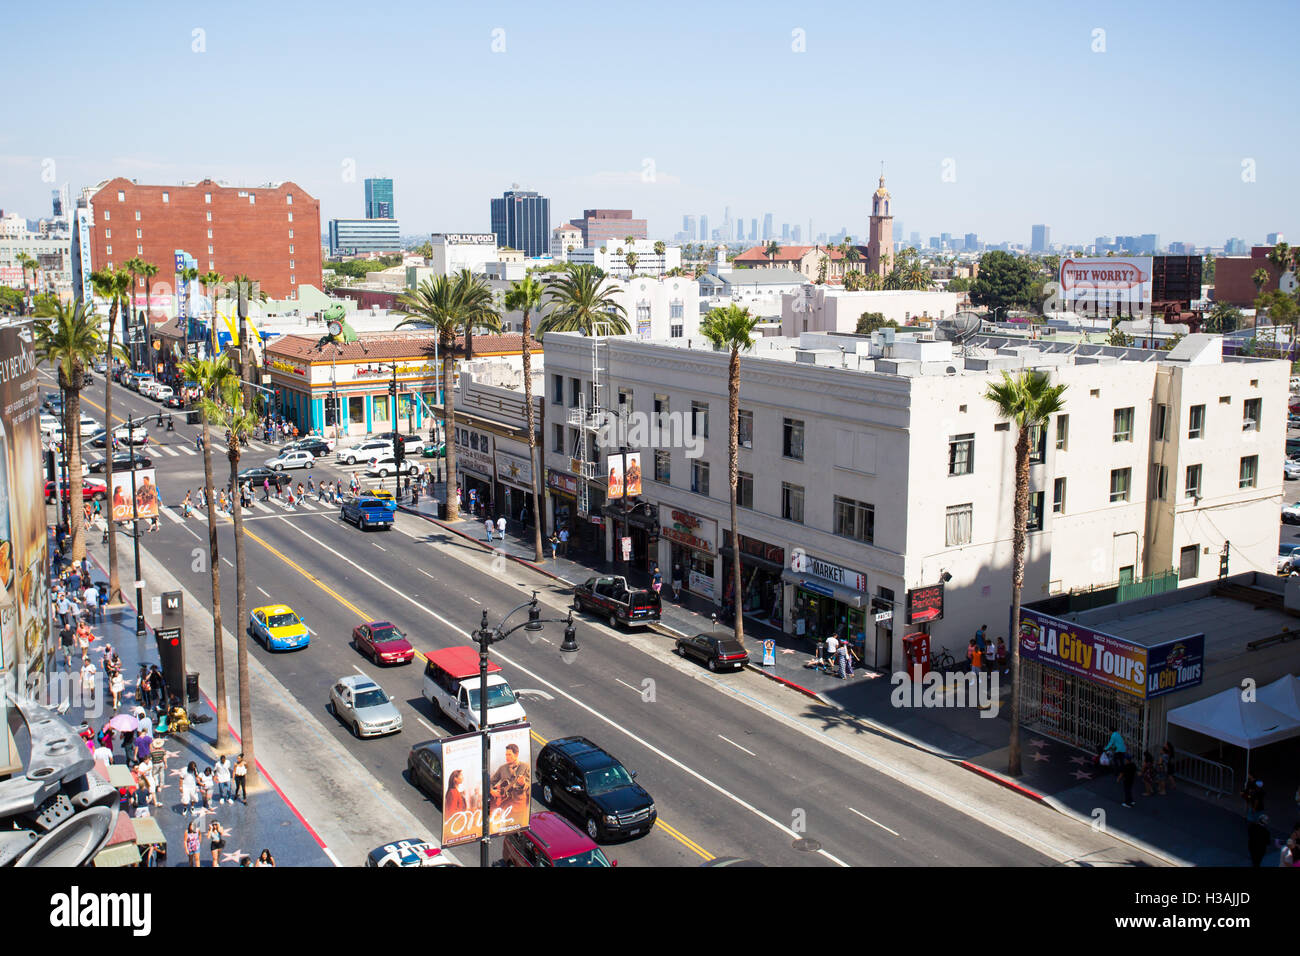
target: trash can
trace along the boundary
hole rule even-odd
[[[447,505],[445,501],[436,501],[436,517],[440,520],[446,520],[447,516]]]
[[[200,424],[200,412],[197,410],[190,410],[186,412],[186,423],[190,425],[195,425]]]
[[[199,674],[195,672],[188,672],[185,679],[186,695],[186,699],[190,705],[198,704],[200,699],[199,684]]]

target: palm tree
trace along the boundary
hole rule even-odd
[[[437,333],[443,368],[443,419],[447,476],[446,517],[449,522],[459,521],[459,502],[452,489],[456,480],[455,416],[452,380],[455,338],[465,321],[459,282],[448,276],[438,276],[432,279],[424,279],[415,290],[405,293],[398,298],[395,311],[407,317],[397,324],[398,329],[408,325],[431,327]]]
[[[151,305],[151,280],[158,272],[158,265],[145,261],[141,261],[140,273],[144,278],[145,282],[146,300],[141,333],[142,337],[142,353],[147,359],[148,353],[148,342],[149,318],[152,314]],[[141,362],[147,367],[149,362]]]
[[[108,334],[107,345],[108,371],[105,375],[105,403],[104,407],[106,436],[111,433],[112,411],[112,362],[120,353],[125,357],[125,345],[115,345],[114,339],[117,313],[121,309],[129,310],[133,277],[123,270],[106,269],[93,272],[91,278],[96,294],[109,299]],[[106,516],[108,537],[109,581],[109,604],[122,603],[116,543],[116,523]],[[110,441],[106,438],[105,475],[106,487],[112,489],[113,461]]]
[[[616,300],[614,289],[606,284],[609,280],[596,275],[590,265],[575,265],[569,267],[561,277],[547,287],[547,300],[553,307],[548,315],[538,325],[539,333],[554,331],[578,331],[589,336],[601,334],[627,334],[630,330],[624,307]],[[608,331],[598,331],[597,325],[605,325]]]
[[[1030,432],[1045,425],[1049,418],[1063,408],[1062,396],[1068,386],[1064,384],[1051,385],[1048,373],[1026,369],[1014,379],[1004,370],[1001,382],[989,385],[983,397],[995,406],[1000,418],[1014,420],[1018,430],[1015,452],[1015,480],[1013,522],[1013,563],[1011,631],[1011,723],[1008,772],[1014,777],[1021,774],[1021,758],[1019,734],[1020,698],[1020,650],[1019,641],[1021,598],[1025,571],[1029,498]]]
[[[921,264],[920,260],[914,260],[910,265],[904,276],[907,287],[916,290],[926,290],[931,286],[931,282],[929,270]]]
[[[246,570],[243,521],[238,492],[238,474],[242,443],[255,429],[260,417],[244,395],[242,382],[232,376],[225,381],[216,397],[203,396],[200,405],[205,421],[226,429],[232,493],[231,510],[233,518],[237,591],[236,612],[237,663],[241,748],[248,766],[247,784],[252,787],[257,781],[257,768],[254,747],[254,730],[251,710],[247,639]]]
[[[459,270],[455,277],[458,298],[462,314],[462,323],[465,336],[465,361],[473,360],[473,334],[475,327],[498,334],[501,330],[500,316],[496,309],[493,292],[484,279],[471,273],[468,268]]]
[[[661,240],[655,242],[653,248],[656,256],[663,257],[665,253],[666,247],[665,243]]]
[[[845,273],[844,280],[844,287],[846,291],[858,291],[864,288],[865,284],[865,278],[860,271],[853,269]]]
[[[733,579],[734,631],[736,640],[743,643],[743,597],[741,567],[741,552],[738,545],[737,501],[738,487],[738,409],[740,378],[740,350],[753,348],[753,331],[759,319],[745,308],[732,304],[710,311],[700,326],[700,332],[719,350],[730,349],[728,386],[729,396],[729,474]]]
[[[130,330],[137,320],[134,314],[135,296],[135,291],[137,287],[138,277],[142,273],[146,262],[139,256],[128,259],[123,264],[123,268],[131,275],[130,292],[124,305],[122,330],[123,338],[123,343],[129,347],[132,359],[131,363],[133,368],[141,368],[147,364],[141,360],[139,352],[135,345]]]
[[[1267,270],[1261,267],[1253,272],[1251,278],[1257,290],[1257,296],[1262,294],[1263,286],[1267,284],[1270,278]]]
[[[70,530],[72,537],[72,562],[79,562],[86,555],[83,507],[83,483],[80,429],[80,393],[85,371],[103,352],[99,321],[92,312],[87,314],[84,301],[78,298],[71,307],[57,304],[53,318],[35,323],[36,347],[41,360],[55,368],[59,384],[66,397],[64,410],[63,440],[67,447]]]
[[[244,394],[244,405],[252,406],[252,387],[249,371],[250,365],[246,329],[249,301],[267,301],[266,293],[261,291],[258,282],[243,274],[238,274],[227,284],[226,291],[230,296],[235,298],[238,317],[236,367]]]
[[[862,288],[866,290],[880,290],[884,288],[884,278],[875,272],[867,272],[864,277]]]
[[[22,281],[25,291],[27,287],[27,270],[31,269],[33,276],[32,302],[34,304],[36,292],[36,278],[38,267],[38,262],[25,252],[20,252],[16,257],[22,272]]]
[[[629,252],[625,257],[629,270],[629,279],[634,274],[636,265],[639,258],[636,252]]]
[[[1278,269],[1279,277],[1291,269],[1292,256],[1290,244],[1283,242],[1278,242],[1267,254],[1268,261]]]
[[[770,240],[764,248],[764,254],[769,258],[769,267],[774,267],[774,260],[776,255],[780,253],[780,244],[775,240]]]
[[[215,656],[217,728],[216,748],[220,753],[231,750],[225,673],[222,610],[219,571],[219,557],[216,516],[214,507],[208,507],[207,514],[213,619],[213,635]],[[235,373],[227,357],[223,357],[205,360],[193,359],[185,362],[181,370],[186,380],[196,382],[200,391],[199,408],[202,418],[203,455],[205,486],[205,502],[215,501],[209,422],[203,399],[219,400],[224,388],[234,379]]]
[[[189,315],[177,316],[182,325],[183,335],[183,348],[182,353],[184,363],[189,361],[189,330],[190,324]],[[189,284],[198,279],[199,273],[196,267],[188,267],[180,275],[187,288],[187,303]],[[190,312],[194,311],[191,306]]]
[[[540,473],[537,459],[531,369],[531,313],[540,308],[543,296],[543,286],[529,275],[522,280],[513,283],[505,295],[505,308],[509,311],[522,311],[522,353],[526,416],[533,501],[535,562],[543,561],[539,481]]]
[[[203,285],[208,296],[211,309],[210,328],[210,358],[215,358],[218,353],[217,319],[216,306],[218,290],[222,287],[225,281],[225,277],[216,271],[210,271],[200,276],[199,280]]]

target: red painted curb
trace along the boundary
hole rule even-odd
[[[1045,796],[1022,786],[996,773],[974,764],[969,761],[962,760],[957,763],[969,770],[1006,788],[1039,802],[1045,802]]]
[[[816,700],[821,701],[820,697],[817,693],[794,682],[750,664],[747,668],[769,679],[784,685],[805,695]]]

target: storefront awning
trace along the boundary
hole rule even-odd
[[[853,608],[862,608],[865,602],[869,603],[870,597],[862,592],[818,578],[785,569],[782,573],[783,580],[817,594],[829,597]]]

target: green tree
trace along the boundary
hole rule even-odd
[[[528,275],[522,280],[513,282],[505,296],[505,306],[508,311],[522,311],[522,352],[526,425],[528,436],[529,456],[531,472],[532,508],[534,523],[534,561],[539,562],[543,561],[542,526],[540,503],[540,470],[536,452],[536,442],[531,367],[531,315],[541,307],[544,291],[543,285]]]
[[[945,288],[946,291],[953,292],[962,293],[970,291],[972,284],[972,280],[962,277],[950,279]]]
[[[737,642],[743,642],[743,590],[741,570],[741,551],[738,544],[738,407],[740,383],[740,350],[750,350],[754,344],[753,332],[759,320],[745,308],[732,304],[709,311],[700,326],[700,332],[709,340],[716,350],[729,350],[728,394],[729,398],[729,473],[732,561],[733,578],[734,632]]]
[[[1214,285],[1216,272],[1216,260],[1214,256],[1207,255],[1202,258],[1202,275],[1201,280],[1204,285]]]
[[[107,354],[110,365],[109,374],[105,374],[105,428],[110,430],[113,417],[111,363],[118,354],[118,348],[114,342],[116,320],[119,310],[129,311],[134,278],[124,270],[105,269],[93,272],[91,278],[96,294],[108,300],[109,304]],[[108,534],[109,583],[109,604],[122,604],[116,534],[116,523],[106,517]],[[112,489],[113,456],[110,452],[105,457],[105,481],[108,488]],[[112,444],[106,441],[106,449]]]
[[[865,288],[865,278],[862,272],[855,269],[846,272],[844,278],[844,287],[846,291],[858,291]]]
[[[1258,325],[1260,316],[1266,315],[1273,325],[1288,325],[1292,327],[1294,336],[1297,320],[1300,316],[1300,307],[1293,296],[1279,290],[1275,290],[1259,295],[1256,299],[1254,305],[1257,312],[1256,324]]]
[[[819,258],[817,274],[815,284],[825,284],[827,279],[827,272],[829,260],[829,255],[824,253]]]
[[[552,307],[550,312],[538,325],[539,334],[554,331],[578,331],[589,336],[609,334],[627,334],[630,330],[624,307],[616,300],[614,287],[591,271],[591,267],[584,265],[571,265],[562,277],[547,287],[547,301]]]
[[[663,257],[665,253],[666,247],[665,243],[661,240],[655,242],[653,247],[656,256]]]
[[[1236,331],[1241,326],[1242,314],[1238,308],[1226,302],[1217,302],[1207,314],[1203,326],[1204,331],[1214,333],[1228,333]]]
[[[886,327],[899,328],[898,322],[892,319],[886,319],[882,312],[873,312],[869,311],[861,314],[857,322],[855,332],[860,335],[869,335],[878,329]]]
[[[775,258],[780,252],[780,244],[775,240],[769,240],[764,249],[764,253],[769,259],[769,264],[774,265]]]
[[[220,562],[215,508],[208,506],[207,510],[208,542],[215,661],[216,751],[229,753],[232,749],[229,729],[228,698],[226,686],[220,577]],[[225,389],[235,378],[235,373],[227,355],[211,359],[190,359],[182,365],[181,370],[186,380],[196,382],[200,393],[199,409],[202,427],[205,500],[210,503],[215,501],[211,449],[210,424],[204,399],[210,403],[219,402]]]
[[[1036,270],[1032,262],[1000,250],[995,250],[986,253],[981,257],[979,275],[970,288],[970,298],[973,305],[982,306],[992,311],[1015,307],[1030,308],[1034,306],[1033,287],[1036,276]]]
[[[1109,334],[1107,340],[1108,345],[1127,348],[1133,346],[1133,338],[1129,335],[1117,329],[1113,329]]]
[[[1252,274],[1251,279],[1257,290],[1257,296],[1261,294],[1264,286],[1268,283],[1270,277],[1266,269],[1261,267],[1255,270]]]
[[[103,354],[104,344],[100,336],[100,322],[93,312],[87,313],[83,300],[79,299],[71,306],[59,305],[53,317],[35,324],[36,351],[41,361],[55,369],[59,385],[66,397],[64,408],[63,441],[67,445],[68,465],[69,520],[72,543],[71,559],[74,563],[82,560],[86,555],[83,507],[83,478],[80,428],[82,384],[85,372]]]
[[[466,362],[473,359],[473,336],[475,329],[499,334],[502,329],[499,313],[496,308],[493,291],[484,278],[473,275],[468,268],[459,271],[454,277],[462,315]]]
[[[629,269],[629,277],[635,273],[635,268],[639,258],[638,254],[634,252],[630,252],[624,257]]]
[[[1012,777],[1021,775],[1021,752],[1019,732],[1021,699],[1020,688],[1020,640],[1021,596],[1025,574],[1030,467],[1030,435],[1035,429],[1044,427],[1049,419],[1064,407],[1063,395],[1067,388],[1066,384],[1052,385],[1048,373],[1027,369],[1014,378],[1004,370],[1001,382],[989,385],[984,396],[996,409],[998,417],[1015,422],[1018,431],[1015,449],[1014,477],[1012,600],[1011,627],[1011,703],[1008,772]]]
[[[1185,336],[1183,333],[1176,333],[1166,340],[1159,346],[1159,350],[1166,351],[1172,351]]]
[[[206,421],[226,430],[231,490],[231,513],[233,521],[236,579],[236,613],[237,671],[239,686],[239,706],[241,749],[247,764],[246,785],[252,787],[257,785],[258,772],[255,754],[253,715],[251,711],[251,689],[248,665],[248,620],[244,526],[239,498],[239,466],[242,445],[256,428],[260,415],[247,400],[240,381],[232,376],[224,381],[220,392],[215,398],[205,397],[199,403]],[[209,510],[213,504],[209,498]]]
[[[1277,269],[1280,276],[1291,270],[1291,246],[1285,242],[1278,242],[1268,253],[1266,257],[1271,264]]]

